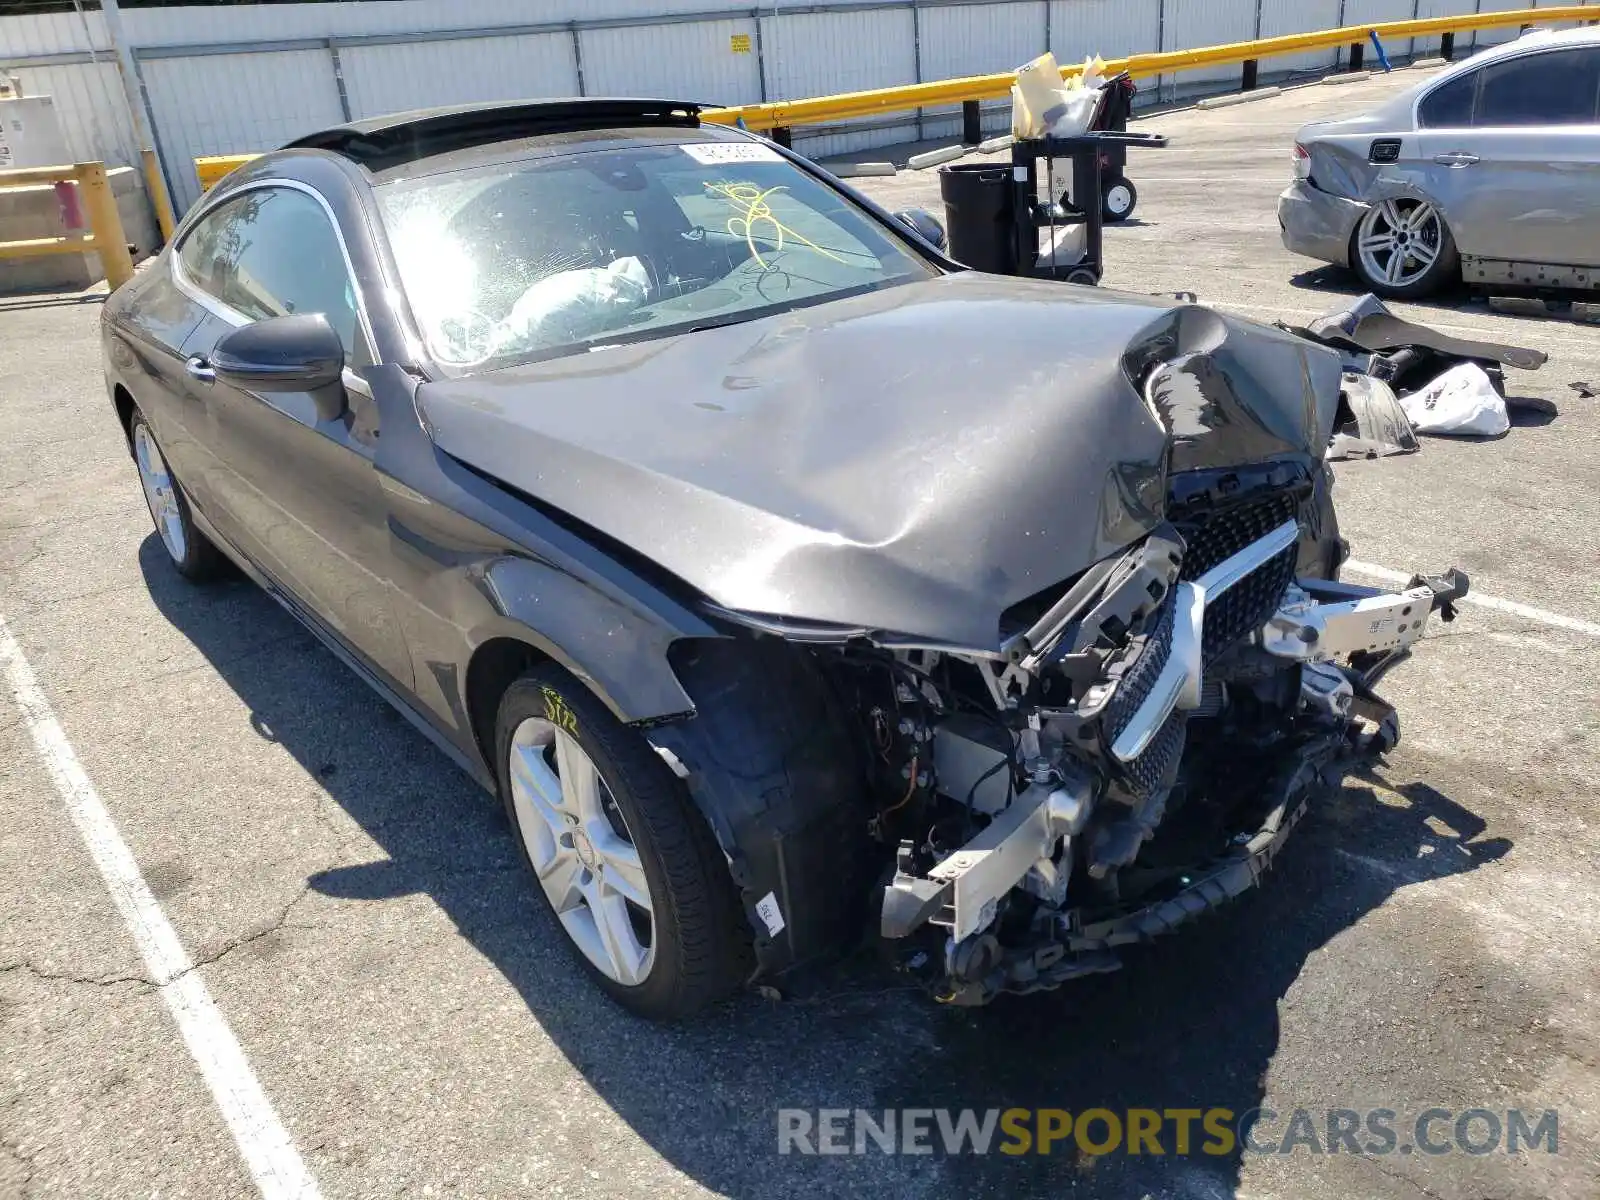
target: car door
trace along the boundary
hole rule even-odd
[[[218,464],[217,504],[224,535],[300,608],[338,637],[390,683],[408,692],[413,680],[409,652],[389,598],[386,503],[373,466],[378,434],[375,408],[361,372],[373,363],[371,343],[353,271],[332,210],[318,193],[302,184],[282,181],[254,186],[220,207],[208,242],[183,261],[198,263],[186,280],[209,299],[209,312],[183,346],[193,376],[204,393],[210,443]],[[219,341],[246,323],[291,314],[323,313],[345,346],[347,407],[339,417],[325,421],[306,392],[253,392],[213,377],[209,361]]]
[[[1494,62],[1455,82],[1471,81],[1471,124],[1459,124],[1465,89],[1431,94],[1418,109],[1424,128],[1419,138],[1429,194],[1439,203],[1461,252],[1466,256],[1517,262],[1594,266],[1600,261],[1600,46],[1583,46],[1544,50]],[[1451,122],[1434,123],[1447,114]]]

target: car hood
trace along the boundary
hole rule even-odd
[[[725,608],[982,648],[998,645],[1001,612],[1127,545],[1162,521],[1167,472],[1288,457],[1319,457],[1333,423],[1340,374],[1336,356],[1300,339],[1189,304],[962,272],[723,328],[620,346],[423,386],[417,399],[441,450],[646,558]],[[1134,383],[1154,374],[1148,401]]]

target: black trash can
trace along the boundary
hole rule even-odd
[[[944,166],[939,169],[941,196],[944,204],[950,257],[975,270],[1002,274],[1016,274],[1013,215],[1014,193],[1009,164],[965,163]]]

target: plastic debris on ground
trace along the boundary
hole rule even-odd
[[[1508,432],[1510,424],[1506,403],[1487,373],[1474,362],[1466,362],[1450,369],[1422,390],[1400,397],[1400,403],[1417,432],[1443,435],[1496,437]]]
[[[1280,322],[1278,327],[1340,352],[1346,372],[1340,412],[1327,454],[1330,459],[1371,458],[1415,451],[1417,433],[1452,436],[1501,436],[1510,428],[1503,369],[1539,370],[1548,360],[1543,352],[1527,348],[1458,339],[1393,315],[1378,297],[1369,294],[1300,328]]]
[[[1364,374],[1348,372],[1343,376],[1340,410],[1326,458],[1330,460],[1369,459],[1416,452],[1420,447],[1412,423],[1392,388],[1383,380]]]

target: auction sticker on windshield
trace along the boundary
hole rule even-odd
[[[737,162],[779,162],[784,161],[781,155],[768,146],[751,142],[684,143],[681,149],[697,162],[707,165],[715,165]]]

